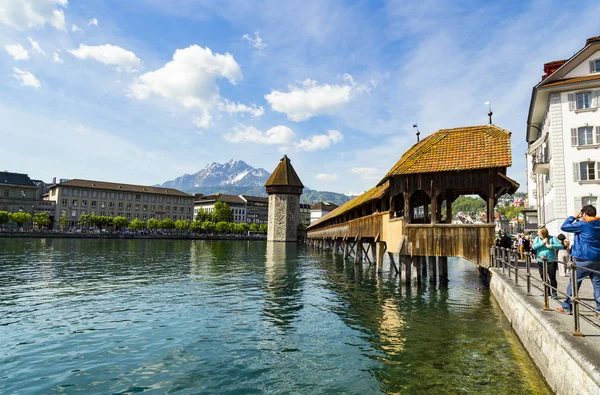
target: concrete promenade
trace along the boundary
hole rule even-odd
[[[514,271],[509,280],[507,272],[502,273],[502,269],[496,268],[490,269],[492,273],[490,288],[516,333],[554,392],[558,394],[600,394],[600,329],[592,325],[582,318],[580,321],[582,337],[573,336],[574,324],[574,316],[560,313],[556,309],[564,298],[560,293],[565,293],[570,278],[557,275],[560,301],[550,299],[550,311],[544,311],[544,298],[540,295],[543,291],[533,286],[541,287],[541,283],[535,280],[540,279],[536,262],[532,266],[532,296],[527,295],[526,281],[519,277],[519,286],[514,283]],[[591,280],[585,279],[581,287],[579,296],[587,303],[595,307]],[[588,310],[580,309],[581,313],[600,325],[600,318]],[[525,276],[525,267],[519,267],[519,276]]]

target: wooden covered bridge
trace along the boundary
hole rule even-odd
[[[425,138],[410,148],[375,187],[346,203],[312,224],[307,228],[307,242],[316,247],[343,253],[344,257],[353,256],[356,263],[360,263],[364,260],[377,265],[378,271],[382,271],[384,254],[388,253],[392,267],[403,275],[407,283],[413,277],[419,282],[426,271],[425,260],[429,256],[429,277],[431,282],[436,280],[436,257],[439,257],[439,281],[447,281],[447,256],[462,257],[486,268],[490,266],[490,249],[495,241],[494,208],[500,196],[515,193],[520,185],[506,176],[506,170],[511,164],[510,132],[491,124],[490,125],[441,130]],[[481,223],[467,224],[452,224],[452,202],[461,195],[478,195],[487,202],[487,212]]]

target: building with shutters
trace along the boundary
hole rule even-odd
[[[600,191],[600,36],[586,40],[585,46],[568,59],[550,62],[544,65],[544,74],[541,81],[533,88],[528,117],[526,138],[528,145],[527,154],[527,173],[529,204],[531,209],[537,209],[537,224],[541,226],[545,225],[553,236],[560,233],[560,227],[566,218],[588,203],[598,207]]]

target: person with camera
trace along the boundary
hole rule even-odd
[[[592,271],[600,272],[600,218],[596,216],[597,212],[595,207],[591,205],[586,205],[578,212],[566,219],[561,227],[561,231],[574,233],[574,240],[571,251],[571,256],[576,266],[577,280],[577,290],[581,285],[582,282],[588,275],[592,282],[596,304],[597,314],[600,314],[600,274]],[[570,298],[572,294],[572,285],[570,282],[567,289],[567,298],[557,310],[564,313],[571,313],[572,307],[572,302]],[[590,269],[594,271],[584,270]]]
[[[552,297],[558,299],[556,288],[557,288],[556,272],[557,270],[557,251],[564,248],[562,243],[555,236],[550,236],[548,231],[544,226],[538,230],[538,236],[534,241],[532,247],[537,253],[537,257],[539,273],[544,282],[544,272],[543,261],[547,260],[547,273],[550,281]]]

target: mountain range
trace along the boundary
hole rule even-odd
[[[255,168],[243,161],[233,159],[223,164],[214,162],[208,165],[203,169],[193,174],[185,174],[172,180],[164,182],[156,186],[177,189],[189,193],[213,194],[218,193],[238,195],[243,194],[257,196],[267,196],[264,185],[272,173],[260,168]],[[301,203],[313,203],[323,201],[328,201],[340,205],[351,199],[353,196],[332,192],[311,190],[305,187],[301,198]]]

